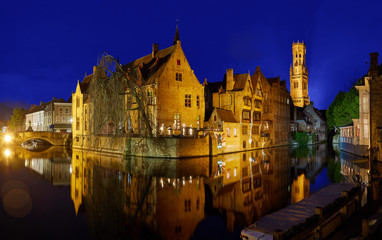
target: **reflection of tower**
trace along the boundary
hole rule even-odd
[[[293,65],[290,66],[290,90],[292,99],[295,106],[302,107],[309,105],[310,102],[308,94],[308,71],[306,65],[306,48],[305,43],[301,43],[297,42],[292,44]]]
[[[305,174],[303,174],[299,176],[294,180],[293,181],[291,189],[291,202],[292,204],[296,203],[309,196],[310,192],[310,189],[309,180],[305,178]]]

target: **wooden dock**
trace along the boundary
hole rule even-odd
[[[308,218],[312,217],[316,212],[316,207],[323,208],[329,205],[337,199],[343,196],[342,192],[350,191],[354,186],[353,184],[337,183],[331,185],[308,197],[292,205],[286,207],[271,214],[265,216],[245,229],[241,233],[243,239],[274,239],[275,232],[283,233],[292,227],[304,222]]]

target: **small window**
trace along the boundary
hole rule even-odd
[[[243,148],[246,148],[246,141],[243,141]]]
[[[65,113],[68,114],[69,112],[69,108],[67,106],[65,109]]]
[[[191,107],[191,94],[186,94],[185,97],[185,107]]]
[[[234,128],[234,137],[237,137],[237,130],[238,129]]]
[[[180,66],[181,64],[181,63],[180,59],[177,59],[177,65]]]
[[[62,114],[63,112],[63,108],[61,106],[59,109],[59,113]]]
[[[182,81],[182,73],[176,73],[176,81]]]
[[[217,116],[215,114],[214,116],[214,120],[216,123],[217,119]]]
[[[196,103],[198,109],[200,106],[199,94],[198,96],[197,94],[197,102]]]
[[[176,129],[180,129],[180,119],[181,121],[180,117],[181,118],[180,114],[174,114],[174,128]]]
[[[227,137],[230,137],[230,128],[227,128]]]
[[[230,179],[230,169],[228,169],[227,172],[227,179]]]
[[[237,173],[237,168],[235,166],[234,171],[234,177],[236,177]]]

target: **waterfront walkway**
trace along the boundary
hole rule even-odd
[[[295,204],[289,206],[273,213],[265,216],[253,224],[243,231],[244,231],[254,236],[253,234],[258,235],[258,233],[262,235],[267,234],[265,235],[271,236],[274,231],[281,231],[285,232],[290,227],[298,224],[304,222],[308,218],[315,214],[315,207],[324,207],[331,203],[336,199],[342,196],[342,192],[351,190],[354,186],[353,184],[338,183],[329,186]],[[256,234],[253,231],[257,232]]]

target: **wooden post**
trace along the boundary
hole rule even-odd
[[[368,236],[369,226],[369,221],[367,219],[363,219],[362,222],[362,235],[363,237],[367,237]]]
[[[319,226],[317,226],[316,230],[315,228],[314,234],[313,236],[315,240],[318,240],[322,239],[322,234],[321,227],[323,215],[323,211],[322,207],[316,207],[315,210],[315,214],[319,215],[320,219],[319,222]]]
[[[281,230],[274,230],[272,236],[273,234],[273,239],[276,240],[282,240],[283,238],[283,231]]]
[[[348,204],[348,191],[343,191],[342,193],[342,197],[345,197],[346,199],[345,206],[340,210],[343,215],[344,215],[345,219],[349,218],[348,217],[348,206],[347,208]]]

